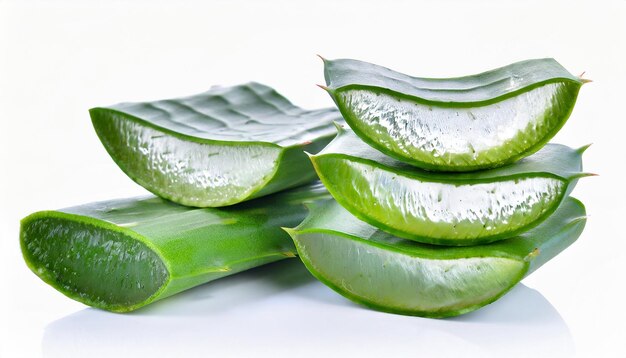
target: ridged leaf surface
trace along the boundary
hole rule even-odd
[[[225,206],[258,197],[315,180],[315,174],[303,151],[316,152],[327,144],[334,135],[333,121],[341,120],[341,115],[334,109],[305,110],[294,105],[270,87],[255,82],[231,87],[215,87],[205,93],[183,98],[137,103],[124,103],[108,107],[92,108],[90,112],[94,127],[103,144],[114,160],[127,175],[145,188],[162,197],[186,205],[204,207]]]

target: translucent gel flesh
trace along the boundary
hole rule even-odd
[[[280,152],[279,148],[256,145],[239,145],[235,146],[225,145],[202,144],[181,139],[119,117],[113,117],[109,124],[111,128],[99,132],[109,151],[117,152],[112,157],[123,158],[123,163],[119,163],[123,169],[144,186],[163,197],[191,206],[219,206],[233,204],[249,196],[273,174]]]
[[[338,91],[337,96],[344,107],[356,121],[357,129],[371,139],[391,151],[405,157],[436,165],[458,164],[475,166],[486,165],[502,156],[520,153],[528,149],[554,129],[562,118],[558,114],[564,111],[559,101],[560,92],[566,90],[562,83],[550,83],[490,105],[478,107],[458,108],[438,107],[367,90],[353,89]]]
[[[395,310],[436,313],[450,311],[457,311],[488,303],[514,284],[521,276],[525,268],[523,262],[511,259],[495,257],[479,257],[439,260],[416,257],[381,248],[330,234],[305,233],[298,235],[297,243],[301,257],[319,274],[333,285],[362,301]]]
[[[331,183],[331,192],[336,191],[341,197],[349,198],[348,206],[369,218],[403,232],[418,236],[454,239],[475,239],[513,231],[532,223],[556,205],[566,187],[563,181],[550,177],[530,177],[497,181],[492,183],[480,183],[455,185],[446,183],[421,181],[417,179],[405,177],[367,164],[342,159],[342,163],[328,166],[346,169],[324,176]]]
[[[108,230],[84,223],[58,218],[40,218],[29,222],[23,229],[22,240],[25,253],[34,269],[44,280],[51,281],[63,291],[89,304],[102,307],[128,307],[144,301],[154,294],[168,280],[168,273],[161,259],[144,244],[119,232]]]

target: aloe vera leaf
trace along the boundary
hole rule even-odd
[[[24,258],[31,270],[44,281],[70,298],[94,307],[117,312],[131,311],[195,286],[251,268],[286,258],[295,256],[295,249],[288,235],[281,230],[281,226],[296,226],[308,213],[303,204],[331,197],[319,182],[226,208],[196,208],[186,207],[155,197],[114,200],[89,204],[61,210],[36,212],[21,221],[20,241]]]
[[[581,234],[586,221],[584,206],[577,199],[567,198],[551,217],[540,225],[524,233],[509,239],[485,245],[462,247],[449,247],[424,244],[398,238],[359,220],[334,201],[327,201],[314,208],[305,221],[294,229],[286,229],[294,241],[301,259],[312,274],[328,286],[347,298],[375,309],[387,312],[428,317],[444,317],[460,315],[475,310],[496,300],[507,292],[524,277],[528,275],[573,243]]]
[[[590,175],[582,172],[582,154],[587,146],[577,149],[550,143],[534,154],[508,166],[488,170],[465,173],[443,173],[431,172],[411,166],[387,156],[362,142],[351,130],[339,128],[339,134],[324,150],[310,157],[320,178],[336,200],[356,217],[397,236],[425,243],[448,245],[471,245],[504,239],[535,226],[548,217],[572,190],[580,177]]]
[[[370,63],[348,59],[324,60],[327,89],[349,125],[367,143],[388,155],[421,168],[443,171],[467,171],[495,167],[513,162],[538,150],[564,125],[574,107],[580,87],[586,81],[572,75],[553,59],[541,59],[522,61],[500,68],[471,76],[443,79],[413,77]]]
[[[120,168],[132,179],[156,195],[184,205],[203,207],[219,207],[233,204],[311,182],[316,179],[315,172],[303,151],[316,152],[329,143],[335,133],[332,121],[343,119],[336,109],[303,110],[269,87],[256,82],[230,87],[214,87],[205,93],[183,98],[140,103],[124,103],[108,107],[92,108],[90,112],[94,128],[107,151]]]

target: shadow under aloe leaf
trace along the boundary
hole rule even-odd
[[[269,296],[287,291],[315,280],[306,270],[297,258],[284,260],[255,268],[196,287],[133,312],[129,315],[170,316],[182,316],[189,315],[196,316],[223,313],[252,301],[263,299]]]
[[[46,327],[42,344],[44,357],[80,357],[145,356],[158,357],[165,356],[204,357],[208,355],[270,357],[296,354],[300,357],[339,356],[404,356],[408,354],[432,357],[463,356],[494,357],[498,356],[517,357],[535,356],[569,357],[574,355],[573,341],[567,326],[553,306],[538,292],[520,284],[500,300],[476,312],[452,319],[438,320],[381,313],[353,304],[315,280],[298,260],[287,260],[209,283],[131,314],[114,314],[94,309],[86,309],[53,322]]]

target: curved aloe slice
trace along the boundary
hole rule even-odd
[[[279,227],[298,225],[306,215],[307,209],[301,204],[329,197],[325,189],[318,183],[227,208],[217,209],[184,207],[155,197],[107,201],[56,211],[44,211],[35,213],[22,220],[20,238],[24,259],[33,272],[44,281],[69,297],[94,307],[117,312],[127,312],[201,284],[251,268],[289,257],[295,257],[295,249],[287,234]]]
[[[129,177],[156,195],[184,205],[203,207],[226,206],[306,183],[316,179],[315,173],[303,150],[316,152],[327,144],[335,134],[332,121],[342,119],[336,109],[304,110],[295,106],[271,88],[256,82],[232,87],[214,87],[209,91],[192,97],[141,103],[124,103],[109,107],[91,109],[90,113],[95,130],[106,149],[117,164]]]
[[[472,76],[444,79],[436,79],[412,77],[377,65],[350,59],[325,60],[325,76],[328,90],[347,122],[364,141],[388,155],[405,162],[427,169],[446,171],[466,171],[500,166],[531,154],[542,147],[563,125],[573,109],[580,87],[585,81],[572,75],[553,59],[528,60]]]
[[[448,247],[427,245],[397,238],[354,217],[334,201],[328,201],[315,208],[303,223],[294,229],[286,229],[293,238],[300,257],[311,273],[324,283],[342,295],[354,301],[379,310],[395,313],[432,317],[455,316],[475,310],[498,299],[522,279],[570,245],[580,236],[585,224],[585,208],[577,199],[568,198],[550,218],[535,228],[514,238],[485,245],[465,247]]]
[[[334,198],[355,216],[375,226],[401,237],[421,242],[448,245],[467,245],[489,242],[505,238],[533,227],[550,215],[573,188],[580,177],[590,175],[582,172],[582,154],[586,147],[575,150],[562,145],[548,144],[538,152],[511,165],[489,170],[467,173],[439,173],[422,170],[392,159],[362,142],[353,132],[339,127],[339,135],[326,149],[311,158],[319,176]]]

